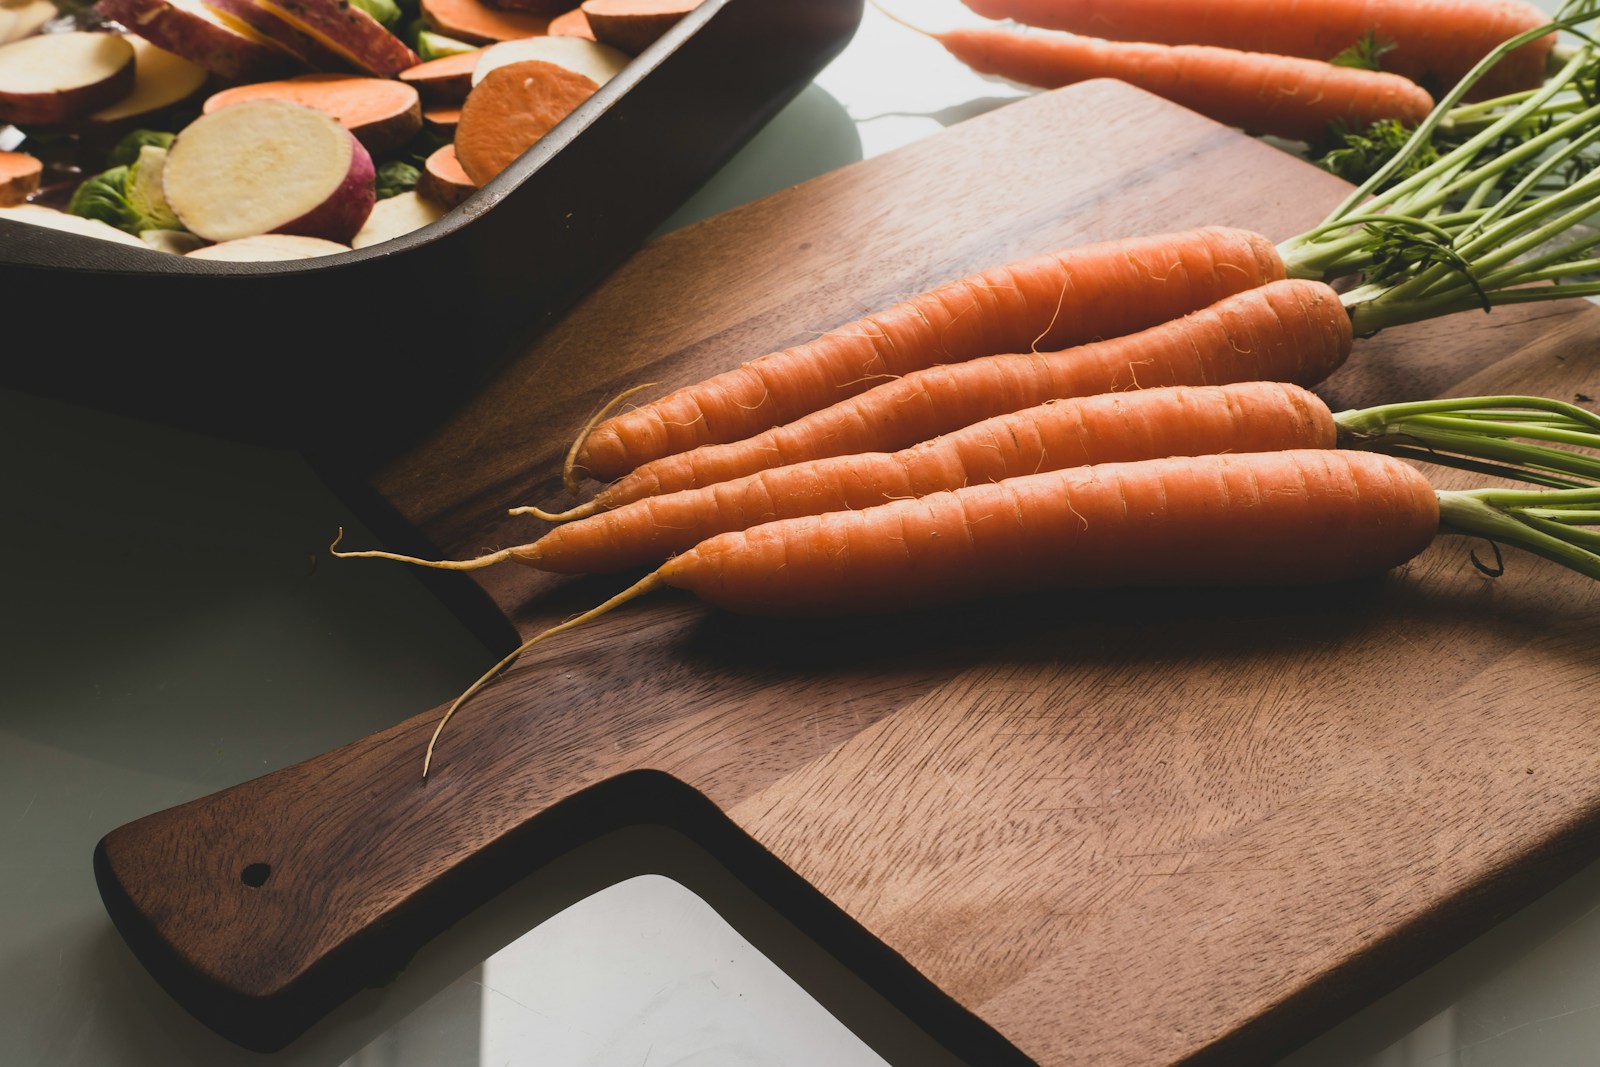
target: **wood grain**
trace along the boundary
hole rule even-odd
[[[1485,580],[1461,543],[1445,540],[1385,579],[1294,594],[1100,593],[1017,599],[946,613],[822,624],[752,623],[719,615],[671,593],[635,604],[529,656],[453,721],[426,786],[417,770],[434,711],[325,756],[124,827],[102,841],[96,865],[110,913],[152,970],[205,1022],[254,1047],[277,1046],[458,914],[570,845],[626,822],[668,822],[707,842],[805,928],[971,1062],[1116,1065],[1261,1063],[1421,968],[1585,859],[1594,847],[1600,725],[1591,712],[1600,605],[1592,586],[1540,561],[1514,558],[1503,580]],[[822,330],[908,292],[995,262],[1079,241],[1207,223],[1248,224],[1280,238],[1313,224],[1345,187],[1275,150],[1117,84],[1095,83],[1034,98],[670,236],[646,248],[428,442],[365,478],[387,505],[439,551],[462,556],[533,535],[502,515],[509,503],[562,503],[557,470],[570,436],[600,400],[643,377],[671,386]],[[1510,387],[1562,396],[1600,394],[1600,311],[1572,304],[1456,318],[1366,340],[1324,393],[1338,405]],[[522,634],[598,601],[622,583],[500,570],[473,579]]]

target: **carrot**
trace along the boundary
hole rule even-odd
[[[0,207],[13,206],[23,203],[38,190],[44,165],[39,159],[27,153],[11,151],[0,151]]]
[[[901,449],[988,418],[1056,399],[1140,388],[1264,380],[1315,384],[1341,365],[1353,347],[1350,320],[1337,294],[1322,282],[1285,279],[1229,296],[1206,308],[1136,333],[1053,352],[996,355],[915,371],[743,441],[702,446],[645,463],[573,511],[547,518],[572,517],[646,497],[721,482],[765,469],[830,456]]]
[[[558,573],[599,573],[655,564],[716,534],[788,518],[870,507],[896,500],[1073,466],[1187,455],[1338,447],[1383,452],[1557,489],[1600,485],[1600,415],[1569,403],[1534,396],[1483,396],[1397,403],[1333,413],[1316,395],[1289,383],[1255,381],[1216,386],[1173,386],[1060,400],[994,417],[899,452],[846,455],[779,467],[709,486],[652,496],[556,528],[537,540],[464,561],[432,561],[380,551],[333,552],[336,557],[384,558],[445,569],[473,570],[509,560]],[[548,517],[534,507],[509,512]]]
[[[1104,41],[1072,34],[965,28],[932,34],[946,50],[973,70],[1039,88],[1056,88],[1098,78],[1115,78],[1235,128],[1312,144],[1320,143],[1339,125],[1361,129],[1386,118],[1414,127],[1432,110],[1434,100],[1426,90],[1401,75],[1332,64],[1325,61],[1207,46]]]
[[[698,6],[701,0],[583,0],[580,8],[595,39],[632,55],[637,55],[659,38],[685,15]]]
[[[598,89],[595,80],[562,66],[540,60],[523,60],[494,68],[472,89],[462,106],[454,143],[458,162],[474,183],[481,187],[507,167]]]
[[[1330,61],[1369,37],[1394,47],[1380,56],[1381,67],[1417,82],[1442,89],[1454,84],[1500,43],[1549,22],[1549,16],[1525,0],[1212,0],[1202,3],[1192,0],[963,0],[968,8],[983,16],[1114,40],[1186,45],[1210,45]],[[1553,34],[1528,43],[1499,62],[1474,91],[1484,98],[1535,87],[1542,81],[1556,39]]]
[[[572,465],[605,481],[648,461],[707,443],[736,441],[860,392],[882,380],[938,363],[1037,348],[1048,350],[1139,330],[1211,304],[1220,298],[1283,277],[1283,267],[1267,239],[1239,229],[1210,227],[1169,234],[1095,243],[995,267],[940,286],[891,307],[829,331],[813,340],[757,359],[606,420],[584,439]]]
[[[486,45],[501,41],[541,35],[547,32],[550,20],[547,16],[514,11],[500,11],[477,0],[420,0],[421,17],[427,26],[443,35],[472,44]]]
[[[713,535],[783,518],[855,509],[1016,476],[1088,464],[1182,455],[1334,447],[1338,435],[1332,414],[1319,398],[1292,383],[1257,381],[1210,387],[1167,387],[1067,399],[1001,415],[898,452],[847,455],[778,467],[715,485],[652,496],[553,529],[539,540],[466,561],[437,563],[380,552],[334,552],[339,557],[387,558],[451,569],[476,569],[509,560],[558,573],[602,573],[655,564]],[[511,514],[538,513],[537,509],[517,508]]]
[[[417,89],[404,81],[360,75],[313,73],[280,80],[242,84],[218,91],[207,98],[201,109],[206,114],[247,100],[278,99],[302,104],[332,115],[373,153],[384,153],[403,145],[422,129],[422,109]]]
[[[1413,466],[1382,454],[1313,449],[1112,463],[1043,473],[865,508],[772,522],[708,538],[595,608],[537,634],[496,664],[451,704],[436,727],[423,759],[425,779],[442,729],[463,703],[527,649],[665,585],[682,589],[719,608],[751,615],[824,616],[905,611],[1010,595],[1083,588],[1193,586],[1298,586],[1333,583],[1381,574],[1414,558],[1443,531],[1488,537],[1546,556],[1593,578],[1600,578],[1600,538],[1584,528],[1600,522],[1600,489],[1436,491]]]

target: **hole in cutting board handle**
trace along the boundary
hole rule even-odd
[[[271,874],[271,865],[264,863],[253,863],[243,868],[239,875],[242,883],[252,888],[258,888],[264,885]]]

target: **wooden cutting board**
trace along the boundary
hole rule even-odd
[[[254,1047],[275,1047],[465,910],[567,848],[620,824],[669,823],[694,837],[973,1064],[1262,1064],[1408,977],[1592,857],[1600,792],[1600,717],[1593,714],[1600,601],[1592,584],[1537,560],[1510,556],[1502,579],[1484,578],[1461,540],[1445,540],[1383,580],[1292,594],[1093,593],[1026,599],[890,620],[804,624],[735,620],[669,594],[638,602],[528,656],[454,719],[426,785],[418,763],[438,708],[336,752],[118,829],[101,844],[96,865],[110,913],[152,971],[205,1022]],[[983,266],[1081,241],[1225,222],[1286,238],[1318,221],[1347,187],[1283,153],[1121,85],[1096,83],[1034,97],[666,237],[643,250],[448,424],[416,448],[356,474],[394,518],[394,544],[456,557],[536,537],[539,525],[503,516],[512,503],[560,505],[559,458],[591,409],[640,380],[674,385],[814,334],[900,297]],[[1600,395],[1600,311],[1575,303],[1460,316],[1371,338],[1322,392],[1336,405],[1515,389],[1565,398]],[[530,633],[621,588],[628,578],[569,580],[504,568],[470,579],[500,637]]]

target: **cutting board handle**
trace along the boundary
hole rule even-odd
[[[355,992],[393,977],[423,943],[511,884],[566,851],[619,827],[653,821],[689,800],[710,809],[710,801],[666,773],[614,764],[593,768],[591,781],[583,781],[583,755],[509,731],[493,732],[494,714],[461,717],[448,754],[424,783],[419,758],[440,714],[432,712],[305,762],[130,823],[108,834],[95,848],[94,867],[102,898],[117,928],[153,976],[192,1014],[230,1040],[255,1051],[276,1051]]]

